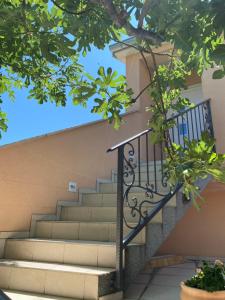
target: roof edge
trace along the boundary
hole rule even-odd
[[[56,135],[66,133],[71,131],[76,130],[90,126],[100,123],[108,122],[107,121],[107,119],[101,119],[99,120],[91,121],[86,123],[71,127],[51,132],[44,134],[39,135],[27,138],[10,143],[5,144],[0,146],[0,150],[5,148],[28,142],[34,141],[40,139]],[[132,111],[123,113],[123,114],[120,115],[123,117],[127,115],[132,114],[136,112],[138,112],[138,110],[134,110]]]

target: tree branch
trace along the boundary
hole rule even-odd
[[[138,51],[141,55],[145,64],[146,67],[149,75],[150,81],[152,81],[152,75],[151,70],[147,62],[147,60],[145,56],[144,57],[144,53],[150,53],[150,52],[143,48],[139,46],[137,46],[130,44],[127,43],[122,41],[116,40],[117,42],[125,45],[129,47],[131,47]]]
[[[54,5],[61,10],[69,14],[74,15],[82,15],[89,12],[90,11],[92,10],[90,9],[85,10],[78,12],[73,12],[59,5],[55,0],[51,0]]]
[[[140,46],[136,46],[132,44],[126,43],[126,42],[115,39],[114,40],[115,42],[120,43],[128,47],[134,48],[135,49],[140,52],[141,50],[144,53],[150,54],[152,53],[156,56],[167,56],[171,58],[177,58],[179,57],[173,54],[167,53],[162,53],[154,52],[152,49],[152,52],[148,51],[147,49]]]
[[[140,15],[138,24],[138,28],[142,28],[143,26],[144,20],[150,9],[151,8],[153,8],[157,3],[158,5],[159,0],[145,0],[145,2],[142,8]]]
[[[152,74],[151,69],[148,64],[146,57],[145,57],[143,52],[141,50],[140,53],[142,57],[148,72],[149,77],[150,81],[151,83],[152,81]]]
[[[148,82],[150,83],[146,85],[139,93],[136,97],[132,99],[132,103],[135,103],[142,94],[152,85],[157,81],[154,80],[150,82]]]
[[[146,29],[140,28],[136,28],[128,21],[129,15],[125,10],[123,10],[119,11],[113,3],[113,1],[109,0],[88,0],[92,3],[96,4],[101,5],[104,7],[108,14],[111,18],[114,24],[120,28],[122,27],[126,29],[127,33],[131,36],[134,36],[142,40],[146,40],[153,44],[159,44],[164,41],[163,40],[160,36],[153,32],[145,30]]]

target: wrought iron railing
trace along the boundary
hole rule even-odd
[[[164,163],[166,158],[165,143],[156,144],[151,142],[151,136],[154,131],[150,128],[132,137],[109,149],[108,152],[118,151],[117,174],[117,226],[116,249],[117,287],[120,291],[123,287],[123,252],[126,247],[137,235],[153,218],[177,192],[181,188],[182,184],[178,182],[172,189],[168,184],[168,173],[164,167]],[[210,100],[206,100],[189,109],[183,111],[176,115],[170,117],[167,121],[171,121],[173,125],[167,132],[172,143],[180,144],[185,148],[185,142],[189,140],[199,140],[203,132],[207,131],[212,136],[214,136],[211,112]],[[124,228],[128,228],[129,232],[124,236]]]

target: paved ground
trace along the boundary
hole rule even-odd
[[[154,271],[150,271],[142,272],[138,277],[134,283],[129,287],[125,295],[125,300],[179,300],[179,293],[180,291],[179,286],[181,282],[191,277],[195,272],[196,266],[194,262],[188,262],[183,264],[167,267],[156,269]]]

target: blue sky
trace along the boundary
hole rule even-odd
[[[0,145],[6,144],[39,135],[86,123],[92,121],[102,118],[98,115],[89,113],[93,102],[90,100],[89,107],[85,109],[79,106],[74,106],[69,100],[67,107],[56,107],[54,104],[48,103],[40,105],[34,100],[27,100],[27,92],[25,89],[16,91],[16,98],[15,102],[11,102],[5,95],[3,98],[2,110],[8,114],[8,129],[6,133],[3,133],[2,138],[0,141]],[[124,75],[125,71],[125,66],[117,60],[113,58],[108,46],[105,50],[99,50],[95,49],[85,57],[80,57],[80,62],[84,65],[86,70],[95,76],[99,66],[111,67]]]

